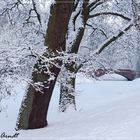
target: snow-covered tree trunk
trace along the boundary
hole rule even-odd
[[[65,45],[65,38],[67,31],[69,21],[72,11],[74,0],[68,1],[70,0],[56,0],[56,3],[51,6],[50,16],[49,19],[47,31],[46,33],[45,44],[48,48],[44,54],[40,58],[37,62],[34,67],[34,70],[32,74],[32,84],[30,84],[26,95],[23,100],[18,119],[17,124],[17,129],[33,129],[45,127],[48,123],[47,122],[47,114],[50,101],[55,84],[58,75],[60,70],[61,69],[55,65],[57,65],[61,66],[61,61],[59,60],[55,60],[48,62],[43,61],[42,58],[53,58],[57,57],[62,50]],[[37,86],[36,88],[34,87]]]
[[[62,74],[63,74],[61,78],[63,79],[61,79],[60,92],[59,106],[59,110],[60,112],[64,112],[68,109],[72,109],[76,110],[75,92],[75,80],[76,78],[74,72],[75,71],[73,67],[72,66],[68,66],[68,65],[64,67]]]
[[[89,5],[89,0],[83,0],[83,4],[75,9],[73,9],[78,11],[79,12],[73,11],[73,15],[72,15],[69,27],[69,32],[72,32],[76,35],[72,36],[70,35],[72,34],[68,34],[67,45],[66,51],[70,54],[77,54],[80,46],[81,41],[83,37],[86,25],[89,15],[89,10],[88,3]],[[75,66],[76,66],[75,62],[72,61],[69,63],[64,64],[64,69],[62,72],[62,79],[67,82],[61,82],[60,92],[59,109],[60,112],[64,112],[68,109],[73,107],[74,110],[76,110],[75,92],[75,81],[76,75],[75,77],[76,71],[77,71]],[[78,18],[78,23],[76,23],[76,21]]]
[[[138,53],[138,57],[136,69],[139,71],[140,71],[140,1],[138,0],[132,0],[132,4],[134,17],[135,25],[137,32],[137,50],[139,54]]]

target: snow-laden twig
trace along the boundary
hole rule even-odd
[[[107,47],[113,42],[115,41],[124,34],[125,34],[126,30],[127,31],[133,26],[134,22],[132,19],[123,29],[119,31],[115,34],[110,37],[106,40],[95,50],[93,54],[99,55],[97,54],[99,54]]]
[[[127,16],[124,14],[117,12],[110,11],[112,12],[109,11],[107,12],[101,12],[93,14],[89,16],[89,19],[92,18],[104,15],[110,15],[117,16],[129,21],[131,20],[131,17]]]
[[[91,11],[97,7],[98,6],[104,3],[105,2],[110,1],[108,0],[93,0],[95,1],[90,0],[88,7],[90,10]]]

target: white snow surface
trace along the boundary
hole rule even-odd
[[[128,80],[124,77],[120,75],[116,74],[106,74],[102,76],[97,79],[101,80],[114,81],[124,81]]]
[[[71,111],[64,113],[58,112],[59,89],[58,84],[55,88],[51,102],[50,106],[48,119],[49,125],[45,128],[33,130],[22,130],[18,131],[19,135],[17,139],[28,140],[32,139],[37,140],[94,140],[140,140],[140,85],[140,78],[133,81],[95,81],[87,78],[82,75],[78,75],[77,80],[76,89],[77,111]],[[0,112],[0,136],[4,132],[9,135],[16,133],[14,129],[17,116],[18,112],[24,92],[25,86],[20,84],[17,89],[18,94],[13,97],[4,100],[1,104],[6,105],[7,103],[7,107],[4,112]],[[1,139],[5,138],[0,138]]]

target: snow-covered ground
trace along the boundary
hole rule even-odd
[[[95,81],[88,79],[83,76],[79,75],[77,78],[76,91],[77,91],[76,95],[77,103],[77,111],[72,111],[64,113],[59,113],[58,110],[59,88],[56,86],[51,102],[48,119],[49,123],[48,127],[40,129],[32,130],[22,130],[17,132],[21,134],[19,134],[18,139],[28,140],[32,139],[36,139],[41,140],[41,139],[48,140],[105,140],[140,140],[140,95],[140,78],[133,81],[125,81],[123,78],[122,81],[116,80],[118,81]],[[16,133],[14,129],[17,116],[18,112],[24,92],[24,86],[20,86],[17,89],[19,93],[13,97],[2,102],[3,105],[8,104],[7,109],[3,112],[0,113],[0,135],[4,132],[9,135]]]

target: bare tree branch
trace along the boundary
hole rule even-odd
[[[36,4],[34,0],[32,0],[33,8],[33,9],[35,12],[37,16],[37,18],[40,24],[41,24],[41,17],[37,10]]]

